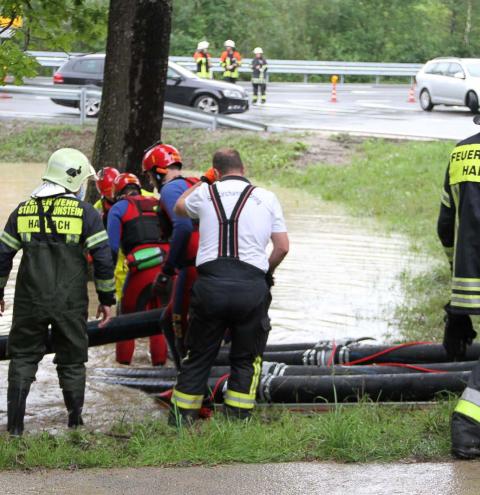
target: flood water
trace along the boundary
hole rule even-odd
[[[320,202],[302,193],[279,189],[277,191],[283,205],[291,240],[291,252],[276,274],[271,313],[273,328],[269,342],[294,342],[369,336],[381,339],[387,333],[396,334],[392,319],[395,305],[402,297],[399,275],[406,269],[416,270],[427,261],[409,254],[408,243],[403,237],[383,235],[376,226],[348,216],[335,207]],[[128,389],[102,384],[94,380],[95,368],[115,366],[114,346],[91,348],[89,356],[87,392],[84,417],[91,427],[102,429],[123,418],[128,420],[163,414],[157,405],[143,393]],[[50,430],[63,429],[66,415],[51,356],[46,356],[41,364],[27,403],[26,429],[30,431],[46,428]],[[19,202],[25,199],[39,182],[45,166],[39,164],[0,164],[0,192],[3,202],[0,218],[2,228],[9,214]],[[17,255],[5,294],[7,310],[0,322],[0,333],[9,333],[16,271],[20,260]],[[8,362],[0,362],[0,425],[6,424],[6,395]],[[148,366],[149,362],[146,344],[139,343],[133,365]],[[94,291],[91,286],[90,316],[94,317],[97,302]]]

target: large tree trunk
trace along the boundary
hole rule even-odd
[[[93,164],[96,169],[106,166],[114,166],[121,170],[141,174],[141,161],[144,149],[160,139],[163,116],[164,96],[168,63],[169,43],[171,24],[172,0],[110,0],[110,6],[104,82],[102,100],[93,156]]]

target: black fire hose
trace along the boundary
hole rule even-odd
[[[106,327],[102,328],[98,326],[99,321],[88,322],[87,326],[87,330],[89,341],[89,347],[99,346],[116,342],[150,336],[162,333],[162,320],[164,308],[148,311],[123,315],[113,318]],[[5,360],[9,358],[6,355],[7,342],[8,336],[4,335],[0,337],[0,360]],[[51,336],[49,335],[47,343],[47,353],[54,352],[52,345]]]
[[[279,376],[267,375],[262,378],[257,397],[258,402],[279,403],[290,403],[355,402],[364,397],[380,402],[391,401],[429,401],[435,399],[442,392],[454,393],[459,394],[464,390],[470,374],[468,371],[432,374],[364,375],[340,376]],[[161,380],[150,378],[139,379],[123,377],[105,377],[100,380],[107,383],[126,386],[154,394],[159,394],[169,391],[174,385],[174,380]],[[208,385],[209,391],[215,391],[214,399],[215,403],[223,403],[223,395],[225,378],[214,379],[210,378]]]

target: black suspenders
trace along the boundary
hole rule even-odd
[[[242,191],[237,202],[233,208],[231,216],[227,219],[225,212],[216,184],[209,186],[210,193],[212,201],[219,223],[219,239],[218,256],[221,257],[239,258],[238,249],[238,220],[243,209],[248,199],[255,188],[250,184]]]

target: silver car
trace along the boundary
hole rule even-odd
[[[435,105],[457,105],[466,106],[474,113],[479,113],[480,77],[480,59],[456,58],[437,58],[430,61],[420,70],[416,76],[418,94],[421,108],[426,111],[431,111]]]

